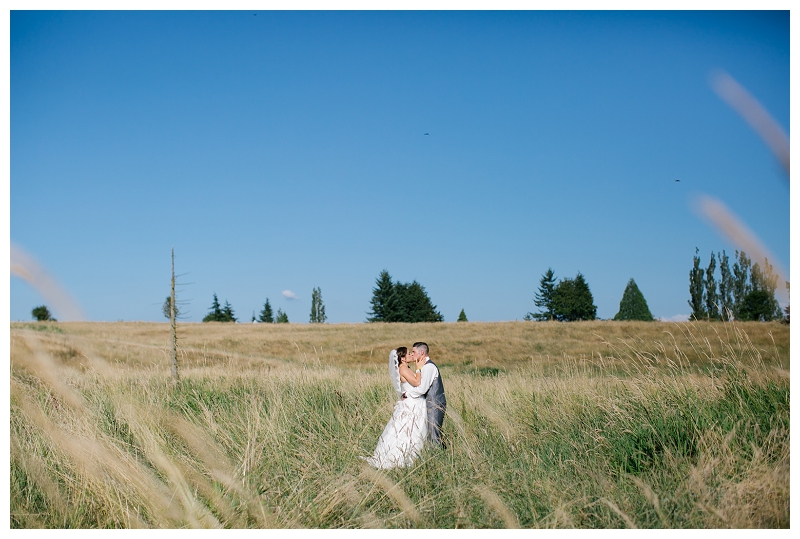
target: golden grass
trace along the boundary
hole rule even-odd
[[[12,323],[11,332],[12,527],[145,527],[262,528],[333,527],[787,527],[789,514],[788,327],[780,324],[550,323],[502,323],[302,325],[182,324],[179,330],[181,384],[169,381],[169,325],[152,323]],[[412,469],[380,472],[364,467],[357,456],[370,454],[393,406],[385,369],[389,349],[426,340],[444,378],[449,402],[445,427],[449,450],[422,458]]]
[[[694,365],[702,365],[728,351],[738,354],[757,352],[778,360],[774,367],[788,369],[789,326],[781,323],[739,323],[735,326],[718,322],[669,323],[596,321],[572,323],[542,322],[375,324],[263,324],[187,323],[178,325],[179,363],[183,369],[227,368],[265,370],[282,366],[326,363],[343,366],[383,366],[390,350],[401,345],[409,346],[416,341],[428,342],[432,356],[440,367],[469,366],[504,368],[531,362],[538,365],[563,365],[566,360],[590,362],[614,361],[613,357],[621,356],[626,360],[658,355]],[[11,323],[12,356],[18,332],[52,327],[64,332],[39,331],[38,335],[46,339],[51,350],[70,366],[86,367],[85,354],[78,352],[78,348],[107,358],[119,368],[146,368],[161,371],[167,364],[170,333],[168,323],[132,323],[73,322],[69,323]]]

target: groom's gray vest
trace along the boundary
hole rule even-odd
[[[441,377],[441,373],[436,365],[428,358],[428,363],[432,364],[437,370],[438,374],[433,381],[425,396],[427,412],[428,436],[431,442],[441,446],[441,430],[446,408],[446,399]]]

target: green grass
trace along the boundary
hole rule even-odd
[[[42,341],[39,333],[12,333],[11,464],[11,528],[219,527],[338,528],[494,528],[518,526],[532,528],[787,528],[789,524],[789,374],[777,366],[788,365],[788,345],[770,349],[747,346],[747,335],[731,325],[723,337],[689,328],[693,341],[714,343],[702,365],[680,364],[680,354],[666,347],[639,348],[633,339],[589,359],[565,357],[563,362],[513,362],[506,366],[482,366],[467,362],[440,365],[449,403],[444,426],[445,449],[429,449],[411,468],[378,472],[364,467],[358,455],[370,455],[391,412],[394,396],[382,364],[351,367],[328,362],[288,363],[282,368],[231,368],[229,364],[187,371],[175,387],[161,370],[119,368],[112,359],[86,353],[80,366],[57,350],[80,349],[78,341]]]

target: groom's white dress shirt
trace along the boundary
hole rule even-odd
[[[430,388],[434,380],[439,376],[438,369],[430,362],[429,357],[426,356],[426,361],[421,370],[421,384],[417,387],[412,387],[406,391],[407,396],[413,398],[418,398],[426,394]]]

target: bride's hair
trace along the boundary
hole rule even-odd
[[[396,350],[398,361],[398,368],[402,360],[407,354],[407,348],[405,347],[398,347]]]

